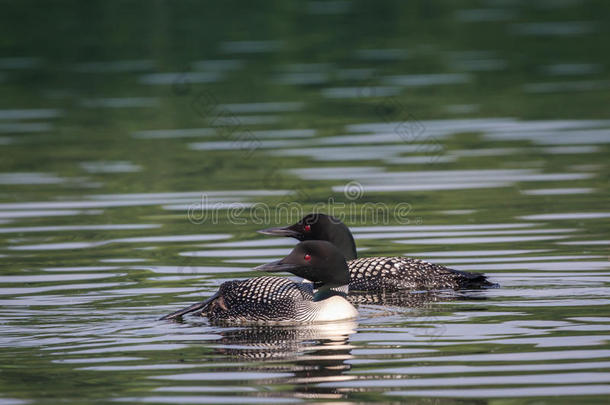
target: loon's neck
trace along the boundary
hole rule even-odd
[[[329,227],[324,231],[320,238],[329,242],[336,246],[344,256],[346,260],[352,260],[357,258],[356,244],[349,228],[344,223],[339,223]]]
[[[348,285],[332,288],[325,286],[318,288],[315,293],[313,299],[314,302],[318,302],[329,298],[335,296],[346,298],[347,297]]]
[[[313,300],[308,303],[308,311],[310,311],[311,320],[315,322],[319,322],[340,321],[350,319],[354,319],[358,317],[358,310],[346,299],[347,293],[326,287],[322,287],[315,292]]]

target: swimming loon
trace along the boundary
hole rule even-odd
[[[268,235],[293,237],[301,241],[314,240],[324,240],[332,243],[340,249],[348,263],[350,276],[349,291],[395,291],[408,289],[413,290],[453,289],[491,287],[498,286],[486,280],[486,275],[460,271],[416,259],[404,257],[385,257],[357,258],[355,241],[348,227],[337,218],[323,214],[316,213],[307,215],[294,225],[264,229],[257,232]]]
[[[354,306],[345,299],[349,279],[349,271],[342,253],[331,243],[324,241],[306,241],[300,243],[283,259],[256,267],[253,269],[268,272],[285,271],[304,278],[314,283],[295,282],[287,278],[266,276],[249,279],[224,282],[216,293],[204,301],[164,316],[160,320],[174,319],[191,312],[198,311],[212,322],[219,323],[246,324],[295,324],[343,320],[356,318],[358,313]]]

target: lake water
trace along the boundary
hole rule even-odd
[[[174,2],[60,2],[51,7],[27,1],[3,2],[0,17],[0,263],[0,404],[47,403],[252,403],[412,401],[425,404],[486,403],[606,403],[610,389],[610,201],[608,194],[610,133],[608,33],[610,6],[596,1],[399,2],[315,1],[274,4]],[[186,317],[183,323],[157,321],[160,316],[209,296],[226,280],[258,276],[251,267],[286,255],[295,241],[257,235],[256,229],[292,223],[313,209],[341,216],[353,231],[361,256],[409,255],[462,270],[485,272],[501,289],[358,297],[358,321],[294,327],[225,327],[210,325],[205,318]]]

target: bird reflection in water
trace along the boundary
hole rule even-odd
[[[485,291],[479,290],[462,290],[458,291],[452,290],[433,290],[429,291],[400,291],[386,292],[382,291],[378,292],[354,291],[350,291],[347,300],[357,307],[364,304],[387,307],[407,308],[430,309],[434,308],[437,303],[464,300],[486,300]]]
[[[269,325],[235,326],[204,321],[221,338],[212,342],[206,340],[206,346],[212,349],[218,363],[210,372],[238,371],[247,372],[278,372],[286,375],[281,377],[263,378],[257,381],[262,390],[258,395],[265,396],[264,386],[281,384],[285,389],[273,392],[274,397],[296,398],[308,400],[322,400],[345,399],[349,392],[338,388],[319,386],[320,383],[354,380],[358,376],[345,374],[352,368],[348,361],[355,357],[351,353],[356,346],[350,343],[350,336],[357,332],[358,324],[355,320],[334,322],[296,325]],[[421,315],[422,309],[427,316],[439,309],[437,303],[459,300],[478,300],[485,299],[485,294],[478,291],[432,291],[420,292],[366,293],[350,292],[347,299],[359,308],[361,321],[369,323],[379,316],[393,315],[402,318]],[[182,319],[176,319],[172,321],[183,323]],[[198,321],[192,326],[201,326]],[[192,320],[198,317],[188,317]]]
[[[358,325],[356,321],[342,321],[296,326],[258,326],[220,330],[221,339],[211,346],[216,354],[221,355],[223,359],[250,362],[264,361],[268,371],[292,373],[291,376],[273,380],[291,386],[291,391],[285,393],[288,397],[339,399],[343,396],[333,388],[319,387],[315,384],[323,382],[352,380],[353,376],[343,374],[352,367],[345,362],[353,357],[350,353],[353,347],[349,342],[350,335],[354,334]],[[245,363],[243,369],[251,369]]]

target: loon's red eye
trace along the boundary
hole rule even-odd
[[[307,253],[304,257],[304,260],[307,261],[311,260],[311,256],[308,254]]]
[[[304,227],[304,231],[307,232],[309,232],[311,230],[311,226],[309,225],[305,225]]]

